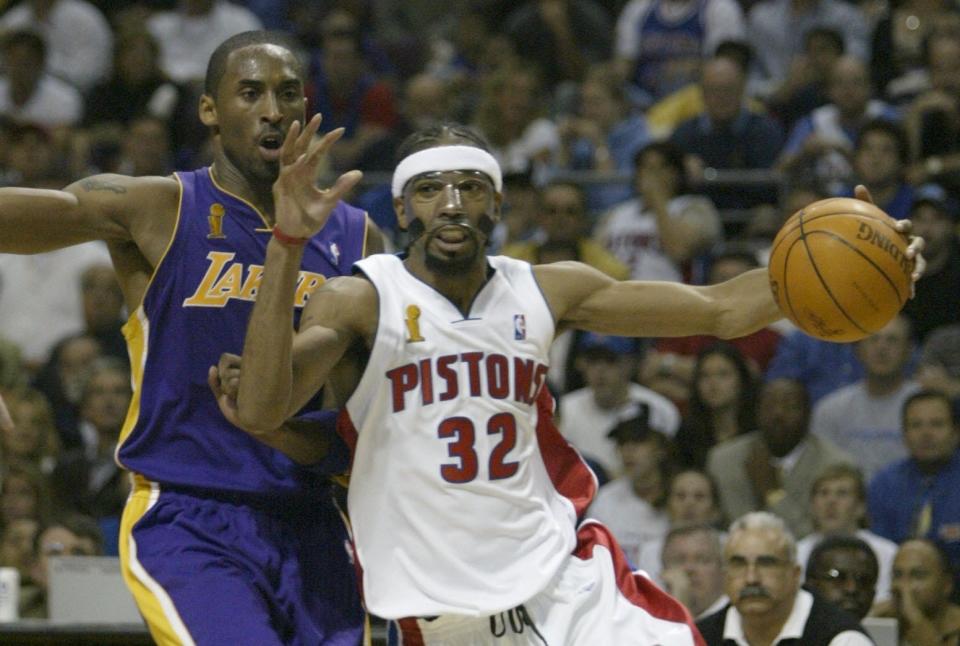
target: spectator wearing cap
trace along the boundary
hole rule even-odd
[[[669,528],[670,522],[665,510],[668,484],[673,467],[671,443],[667,437],[650,427],[650,406],[640,405],[637,414],[617,424],[607,435],[616,445],[617,452],[624,467],[622,475],[602,486],[587,512],[588,517],[594,518],[605,524],[615,536],[632,564],[637,564],[644,546],[662,540]]]
[[[81,119],[84,104],[79,92],[67,83],[46,72],[47,47],[42,37],[33,31],[19,30],[6,34],[0,42],[0,51],[5,72],[0,81],[0,115],[16,122],[32,123],[47,128],[74,125]]]
[[[710,450],[707,459],[707,470],[718,483],[722,509],[728,518],[736,518],[757,509],[770,511],[783,518],[794,535],[802,537],[813,531],[813,524],[808,501],[813,482],[828,466],[839,463],[852,463],[851,459],[832,443],[809,432],[810,402],[806,389],[801,382],[790,379],[777,379],[763,384],[758,401],[757,414],[758,430],[735,438]]]
[[[940,326],[960,322],[960,248],[958,244],[956,229],[958,210],[958,203],[940,185],[929,184],[918,187],[910,214],[915,235],[923,237],[926,243],[924,253],[927,264],[924,274],[915,284],[915,296],[907,302],[903,311],[912,320],[917,338],[922,343],[930,331]]]
[[[672,438],[679,427],[680,415],[675,405],[663,396],[630,380],[635,371],[637,356],[636,340],[630,338],[587,334],[581,338],[576,365],[584,376],[588,386],[568,393],[561,399],[559,411],[561,434],[583,454],[597,462],[601,468],[611,476],[619,475],[624,466],[620,459],[617,442],[610,432],[622,420],[635,418],[644,407],[649,410],[647,422],[653,430]]]

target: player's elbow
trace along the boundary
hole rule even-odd
[[[252,436],[262,440],[269,439],[282,425],[285,420],[283,415],[268,409],[251,406],[238,405],[237,414],[237,420],[239,427]]]

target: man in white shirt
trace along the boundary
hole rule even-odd
[[[897,544],[862,527],[866,516],[866,488],[862,472],[854,466],[842,463],[827,467],[815,481],[811,489],[810,508],[815,531],[797,542],[797,562],[802,568],[806,567],[816,546],[828,536],[833,535],[855,536],[870,546],[878,562],[879,573],[875,588],[876,598],[871,597],[871,601],[881,602],[890,598],[891,575],[892,565],[897,549]]]
[[[587,387],[570,392],[562,397],[559,408],[561,434],[586,457],[598,464],[610,478],[615,478],[623,469],[615,440],[608,435],[609,431],[620,422],[638,415],[638,404],[646,404],[649,408],[649,422],[652,429],[670,438],[676,434],[680,421],[680,415],[676,405],[662,395],[631,381],[637,364],[635,339],[588,334],[581,339],[577,364],[584,376]]]
[[[0,21],[0,29],[5,30],[33,29],[42,36],[49,48],[46,71],[70,84],[82,92],[90,89],[97,83],[107,78],[111,68],[113,53],[113,36],[109,23],[98,8],[85,0],[29,0],[19,4],[6,13]]]
[[[83,108],[82,98],[77,90],[68,83],[44,71],[47,54],[47,47],[41,36],[31,31],[19,30],[5,34],[0,45],[5,73],[0,79],[0,114],[14,121],[34,124],[47,128],[73,125],[81,119]]]
[[[908,377],[909,364],[914,347],[909,319],[901,314],[896,317],[882,329],[857,343],[856,354],[864,368],[864,378],[837,390],[818,401],[812,412],[811,432],[828,440],[857,459],[867,481],[884,466],[907,456],[901,430],[901,412],[905,401],[920,389],[920,384]]]
[[[161,46],[161,68],[173,80],[179,82],[189,82],[204,78],[208,60],[219,43],[236,34],[247,31],[262,29],[261,21],[249,9],[223,0],[179,0],[177,10],[156,13],[146,23],[147,28]]]
[[[801,571],[796,562],[796,546],[792,535],[780,518],[768,512],[751,512],[732,523],[725,552],[725,588],[731,602],[726,608],[698,622],[698,626],[708,646],[734,643],[739,646],[776,645],[782,643],[797,643],[806,646],[867,646],[873,643],[854,618],[845,612],[800,588]]]

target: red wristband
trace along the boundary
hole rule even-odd
[[[308,240],[308,238],[303,238],[291,236],[286,234],[280,229],[278,225],[275,225],[272,230],[273,237],[286,246],[303,246]]]

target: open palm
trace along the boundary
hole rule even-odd
[[[355,170],[349,171],[341,175],[330,189],[321,189],[316,186],[315,179],[320,161],[344,132],[343,128],[336,129],[315,140],[315,136],[321,121],[320,115],[315,115],[303,129],[298,121],[293,123],[281,147],[280,160],[280,173],[273,187],[276,224],[285,235],[300,238],[310,238],[321,230],[336,205],[362,177],[362,172]]]

